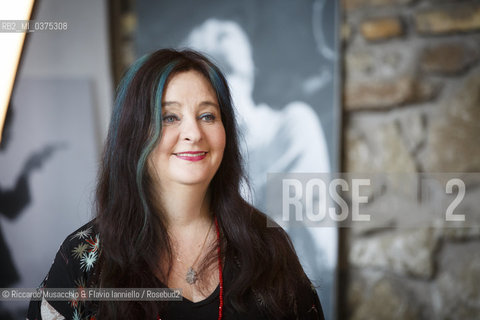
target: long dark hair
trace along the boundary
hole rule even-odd
[[[234,281],[225,290],[225,300],[237,311],[244,309],[247,299],[253,295],[267,314],[277,318],[291,317],[296,308],[300,307],[309,284],[286,233],[281,228],[267,228],[267,217],[245,201],[240,193],[244,177],[234,111],[227,82],[219,69],[203,55],[189,50],[180,51],[164,49],[142,57],[129,69],[119,86],[102,162],[98,183],[96,199],[97,212],[96,223],[101,239],[101,257],[95,274],[98,284],[103,287],[159,287],[167,281],[170,270],[160,268],[159,261],[171,266],[172,254],[170,242],[160,208],[154,206],[156,196],[153,192],[151,176],[147,166],[149,155],[159,142],[161,135],[161,99],[168,80],[177,73],[192,70],[200,72],[211,84],[217,95],[226,136],[226,144],[223,159],[210,185],[210,209],[217,217],[221,232],[222,259],[236,262]],[[164,306],[160,303],[144,302],[101,302],[97,313],[99,318],[156,318]],[[203,266],[216,262],[216,248],[212,248],[203,262]]]

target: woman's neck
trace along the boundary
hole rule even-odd
[[[168,190],[163,190],[161,193],[161,206],[164,212],[168,229],[170,233],[179,234],[178,232],[185,233],[189,233],[193,229],[197,229],[201,226],[210,224],[212,217],[210,211],[209,195],[207,187],[184,185],[178,185],[173,187],[169,186]]]
[[[166,279],[161,278],[170,288],[182,288],[182,295],[193,302],[205,299],[216,288],[218,281],[218,274],[211,268],[203,270],[199,277],[199,281],[194,285],[187,283],[187,275],[190,269],[200,272],[203,259],[205,258],[216,238],[216,234],[209,203],[210,195],[207,187],[187,185],[171,185],[159,192],[161,207],[165,216],[167,229],[170,237],[172,248],[172,258],[167,266],[162,260],[160,264],[168,278]]]

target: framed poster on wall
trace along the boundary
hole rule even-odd
[[[251,192],[246,192],[245,197],[257,207],[269,214],[265,201],[267,173],[326,173],[339,171],[338,145],[339,141],[340,111],[337,85],[339,76],[337,66],[339,54],[337,44],[338,4],[332,0],[304,0],[300,1],[272,0],[221,1],[217,0],[197,1],[190,0],[174,1],[137,0],[136,7],[138,25],[134,40],[137,57],[161,48],[192,48],[205,54],[221,67],[229,82],[242,136],[242,146]],[[288,230],[305,271],[317,288],[327,319],[334,319],[335,274],[337,265],[337,229],[306,227]]]

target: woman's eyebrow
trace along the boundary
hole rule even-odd
[[[165,101],[163,102],[162,103],[162,107],[180,107],[181,105],[179,102],[175,101]],[[213,106],[211,107],[219,108],[219,105],[212,101],[206,100],[199,103],[199,106],[203,107],[206,106]]]

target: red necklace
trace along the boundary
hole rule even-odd
[[[219,278],[219,285],[220,289],[219,298],[219,313],[218,320],[222,320],[223,306],[223,285],[222,264],[221,251],[220,236],[220,232],[218,222],[216,216],[215,219],[215,223],[217,236],[218,248],[217,246],[218,258]]]

